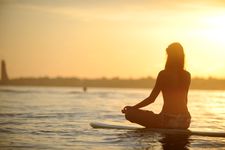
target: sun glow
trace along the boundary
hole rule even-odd
[[[225,45],[224,44],[225,34],[225,13],[224,11],[223,15],[213,16],[211,16],[205,19],[204,24],[206,24],[206,26],[204,30],[203,28],[203,32],[202,36],[208,40],[210,42],[214,42],[222,45],[221,46]],[[221,52],[225,52],[225,51],[221,49]]]
[[[173,0],[169,2],[143,1],[132,2],[118,1],[104,1],[86,3],[82,1],[53,3],[29,1],[22,3],[7,3],[1,7],[0,23],[0,59],[5,59],[9,65],[11,77],[26,76],[67,76],[90,77],[92,78],[104,76],[109,77],[133,77],[156,76],[159,71],[164,67],[166,53],[165,49],[171,42],[180,42],[184,47],[187,58],[187,69],[191,72],[193,76],[204,77],[211,76],[225,78],[225,66],[224,62],[225,50],[225,12],[223,4],[216,1],[209,0],[197,2],[193,1],[187,2]]]

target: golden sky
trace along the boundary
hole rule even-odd
[[[179,42],[183,45],[186,55],[186,69],[190,71],[193,77],[206,77],[211,76],[219,78],[225,78],[225,2],[222,0],[201,0],[197,1],[191,0],[159,0],[155,1],[149,0],[82,0],[78,1],[48,0],[43,1],[35,0],[2,0],[0,3],[0,59],[5,59],[7,64],[9,76],[13,78],[18,77],[34,77],[47,76],[54,77],[58,76],[69,77],[75,76],[80,77],[94,78],[101,77],[109,77],[136,78],[150,76],[156,77],[157,73],[164,68],[166,56],[165,50],[168,45],[173,42]]]

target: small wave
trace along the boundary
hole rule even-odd
[[[77,91],[71,91],[67,93],[70,94],[80,94],[85,92]]]
[[[8,122],[0,122],[0,125],[21,125],[25,123],[20,122],[6,121]]]
[[[1,118],[6,117],[18,117],[30,115],[30,113],[0,113],[0,116]]]
[[[29,93],[34,92],[36,91],[24,90],[20,90],[6,89],[0,89],[0,92],[9,93]]]

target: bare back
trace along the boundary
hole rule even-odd
[[[164,103],[161,114],[162,113],[167,114],[175,114],[173,115],[184,114],[189,115],[187,104],[188,98],[187,98],[189,86],[190,84],[190,73],[186,71],[183,70],[178,72],[166,70],[162,70],[164,71],[161,71],[158,77],[158,83],[163,95]]]

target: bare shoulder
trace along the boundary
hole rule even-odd
[[[175,72],[173,72],[166,70],[161,70],[158,75],[159,76],[164,76],[164,77],[174,73]]]
[[[185,70],[184,69],[184,74],[187,78],[191,78],[191,76],[190,72],[189,72]]]
[[[164,77],[168,78],[167,77],[175,75],[174,74],[174,72],[166,70],[161,70],[158,75],[158,77],[162,78]],[[189,79],[191,78],[191,75],[188,71],[184,70],[181,72],[181,74],[184,78]]]
[[[168,73],[164,70],[162,70],[158,73],[158,77],[162,77],[166,75]]]
[[[160,80],[164,80],[167,79],[170,75],[170,73],[169,72],[165,70],[162,70],[158,73],[158,77],[156,77]]]

